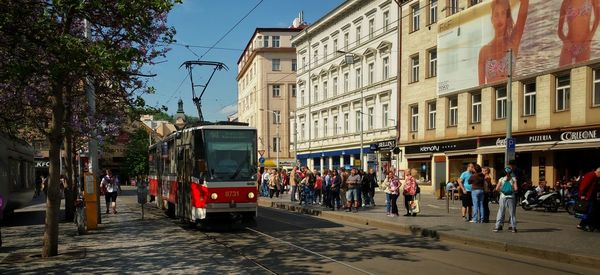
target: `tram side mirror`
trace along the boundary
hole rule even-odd
[[[197,163],[198,170],[201,172],[207,172],[207,170],[206,161],[204,160],[198,160]]]

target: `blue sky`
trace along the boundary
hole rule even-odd
[[[167,105],[169,114],[175,114],[177,107],[177,102],[180,97],[184,102],[184,109],[187,115],[197,116],[197,112],[191,100],[192,96],[190,82],[185,69],[179,67],[185,60],[196,60],[206,52],[208,48],[200,48],[211,46],[253,8],[261,0],[185,0],[182,5],[176,6],[169,16],[169,24],[177,29],[176,43],[202,47],[190,47],[191,51],[183,46],[173,45],[164,62],[150,67],[150,72],[158,74],[147,83],[158,90],[155,95],[145,95],[146,104],[152,106]],[[229,71],[217,71],[203,97],[203,113],[206,120],[226,120],[227,115],[235,111],[237,99],[237,61],[256,27],[288,27],[300,11],[304,11],[304,20],[311,24],[342,3],[345,0],[263,0],[258,7],[219,43],[214,47],[226,49],[213,49],[204,56],[202,60],[223,62],[229,67]],[[209,76],[210,72],[205,69],[194,70],[194,81],[198,84],[203,84]],[[202,89],[197,87],[197,92]]]

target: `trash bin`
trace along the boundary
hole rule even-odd
[[[148,188],[147,188],[146,184],[142,184],[141,181],[138,185],[137,183],[137,199],[139,204],[143,204],[147,203]]]

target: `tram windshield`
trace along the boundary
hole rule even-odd
[[[256,132],[248,130],[238,130],[224,129],[222,130],[205,130],[204,136],[205,148],[205,153],[209,175],[211,181],[240,181],[253,180],[256,172]]]

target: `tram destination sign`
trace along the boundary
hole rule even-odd
[[[550,142],[573,141],[584,141],[591,140],[600,139],[600,128],[595,128],[593,129],[577,130],[559,131],[555,132],[524,135],[513,136],[517,144],[524,144],[541,143]],[[504,137],[495,138],[481,139],[479,146],[506,146],[506,141]]]

